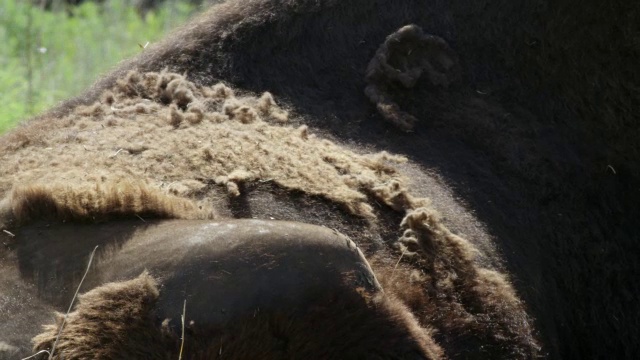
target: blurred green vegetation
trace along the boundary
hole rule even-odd
[[[56,11],[47,11],[35,6],[29,0],[0,0],[0,79],[0,133],[16,125],[19,121],[39,113],[61,100],[78,94],[96,80],[102,74],[119,62],[140,52],[146,44],[156,42],[167,32],[185,21],[196,9],[186,1],[167,1],[159,8],[141,17],[130,0],[108,0],[102,3],[88,1],[77,7],[64,6]]]

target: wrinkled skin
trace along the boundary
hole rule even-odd
[[[287,102],[312,125],[345,142],[406,154],[420,166],[414,173],[419,182],[443,182],[448,186],[429,194],[442,204],[438,208],[449,220],[454,231],[462,231],[476,218],[483,226],[465,234],[480,243],[491,236],[533,317],[546,355],[551,358],[628,358],[637,353],[638,285],[633,280],[639,273],[634,258],[638,251],[638,171],[624,152],[599,137],[601,129],[583,127],[582,118],[598,118],[600,106],[591,107],[586,84],[591,84],[587,65],[578,66],[576,79],[538,79],[544,75],[574,72],[554,69],[555,60],[571,65],[589,57],[576,52],[575,58],[563,53],[563,42],[543,31],[554,9],[507,1],[481,5],[471,2],[379,1],[231,1],[165,42],[121,66],[79,98],[59,106],[42,119],[66,113],[74,103],[92,103],[101,92],[130,69],[187,72],[198,83],[210,85],[221,79],[249,91],[270,91]],[[405,134],[388,124],[364,95],[366,66],[386,37],[406,24],[417,24],[426,32],[444,38],[459,56],[462,78],[445,89],[421,80],[411,89],[396,88],[395,100],[404,111],[419,119],[411,133]],[[312,212],[303,201],[271,211],[267,205],[270,192],[249,192],[244,203],[232,204],[233,215],[264,217],[277,213],[281,218],[323,224],[332,212]],[[605,72],[614,82],[621,78],[637,80],[637,72],[620,66]],[[620,103],[610,104],[628,119],[635,112],[621,104],[632,96],[621,94]],[[605,49],[594,40],[584,51]],[[588,27],[592,23],[579,18],[576,28]],[[551,47],[546,54],[535,45],[541,42]],[[612,7],[613,15],[628,13],[621,7]],[[341,231],[348,232],[348,226],[338,219]],[[607,84],[598,90],[611,94]],[[463,208],[454,199],[463,199]]]

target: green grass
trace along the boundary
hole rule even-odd
[[[143,20],[127,0],[110,0],[100,4],[87,2],[80,6],[58,11],[46,11],[34,6],[27,0],[0,0],[0,78],[0,134],[16,125],[19,121],[37,114],[66,98],[76,95],[91,84],[103,73],[122,60],[138,53],[147,42],[152,43],[158,40],[169,30],[184,22],[195,9],[184,2],[167,1],[158,11],[148,13]]]

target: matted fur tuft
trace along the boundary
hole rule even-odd
[[[374,258],[372,266],[383,287],[403,300],[420,319],[441,331],[440,345],[446,350],[482,348],[489,354],[498,358],[534,358],[540,348],[531,330],[531,320],[506,275],[479,265],[476,259],[479,252],[472,243],[450,232],[442,223],[437,213],[431,208],[418,208],[409,212],[400,225],[405,230],[398,243],[402,255],[394,266],[387,261]]]
[[[415,25],[407,25],[388,36],[379,48],[367,67],[365,79],[369,85],[365,88],[365,94],[376,106],[379,113],[388,121],[400,129],[406,131],[411,131],[414,127],[417,120],[414,116],[401,110],[399,105],[393,100],[391,95],[394,86],[401,86],[405,88],[413,88],[420,78],[424,74],[432,84],[446,87],[458,76],[457,57],[453,51],[442,38],[424,33],[422,29]]]
[[[82,186],[56,185],[43,185],[19,186],[13,189],[3,205],[8,210],[0,211],[0,225],[6,226],[10,223],[15,226],[42,219],[65,222],[102,221],[110,219],[136,216],[141,217],[189,219],[215,219],[215,213],[211,208],[198,204],[191,200],[164,193],[158,189],[153,188],[142,182],[129,181],[113,184],[86,184]]]
[[[155,325],[152,310],[158,298],[159,294],[156,281],[146,272],[133,280],[105,284],[80,296],[74,311],[69,314],[53,355],[54,359],[166,359],[166,350],[161,345],[163,341],[162,333]],[[56,324],[45,325],[42,333],[36,336],[33,341],[35,351],[52,349],[65,314],[56,313]]]

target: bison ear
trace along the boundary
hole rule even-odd
[[[393,101],[391,94],[394,87],[413,88],[424,73],[432,85],[447,87],[458,76],[458,59],[454,52],[442,38],[424,33],[422,29],[415,25],[407,25],[388,36],[379,48],[367,67],[365,80],[368,84],[364,92],[371,102],[375,104],[381,115],[396,126],[405,131],[411,131],[417,121],[415,117],[401,110],[397,103]]]

